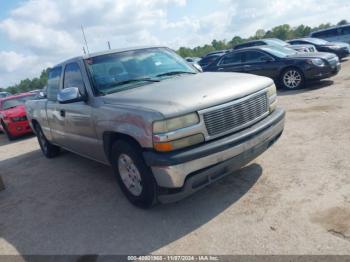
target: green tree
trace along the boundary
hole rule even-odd
[[[350,23],[346,20],[344,19],[340,21],[336,24],[340,26],[341,25],[346,25]]]

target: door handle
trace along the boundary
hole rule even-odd
[[[218,71],[220,71],[224,70],[224,68],[218,68]]]
[[[65,110],[61,109],[60,111],[60,115],[61,117],[65,117]]]

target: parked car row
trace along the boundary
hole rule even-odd
[[[199,62],[204,71],[215,72],[238,72],[255,74],[272,78],[277,86],[286,89],[298,89],[303,87],[307,81],[319,80],[336,75],[341,69],[340,59],[350,55],[350,45],[346,43],[336,42],[329,42],[322,39],[312,38],[304,38],[287,41],[287,42],[277,39],[265,39],[250,41],[246,43],[237,45],[231,50],[218,51],[214,53],[210,53],[204,57]]]

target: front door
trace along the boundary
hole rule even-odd
[[[65,136],[64,147],[74,152],[100,160],[101,155],[101,151],[103,148],[102,144],[98,141],[92,116],[92,110],[91,101],[85,102],[82,101],[64,104],[61,104],[61,112],[65,120],[64,129]],[[86,91],[80,67],[78,63],[74,62],[66,65],[64,71],[63,88],[74,87],[78,87],[82,95],[86,95]]]

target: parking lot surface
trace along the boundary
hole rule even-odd
[[[10,142],[0,133],[0,173],[6,186],[5,190],[0,192],[0,254],[232,254],[350,254],[350,61],[345,61],[340,75],[316,84],[308,84],[308,88],[299,91],[279,92],[279,105],[287,110],[285,130],[280,140],[264,154],[241,170],[180,202],[168,205],[160,205],[150,210],[138,209],[129,204],[119,188],[110,168],[65,151],[57,158],[49,160],[42,156],[35,137],[31,136]]]

